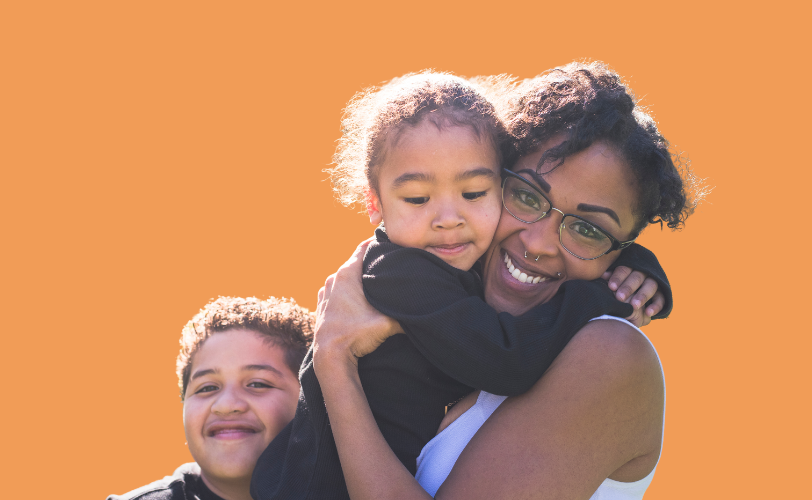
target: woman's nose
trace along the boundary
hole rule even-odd
[[[520,238],[529,255],[534,255],[538,257],[548,257],[558,255],[560,251],[559,230],[562,220],[562,216],[555,211],[553,211],[542,219],[532,224],[528,224],[524,230],[520,233]]]
[[[247,410],[248,406],[238,387],[237,388],[227,386],[222,388],[211,408],[212,412],[219,415],[224,415],[234,413],[241,413]]]
[[[432,223],[432,229],[452,229],[463,226],[465,223],[465,219],[455,203],[449,200],[450,201],[441,201],[435,208],[435,214]]]

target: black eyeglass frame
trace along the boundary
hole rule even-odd
[[[532,224],[546,217],[550,212],[554,210],[562,214],[562,222],[559,226],[559,241],[561,245],[568,253],[581,260],[595,260],[613,251],[623,249],[635,242],[636,238],[628,241],[622,242],[598,225],[575,214],[566,214],[562,211],[552,206],[551,201],[532,183],[520,175],[512,171],[502,168],[502,175],[503,179],[501,189],[503,206],[507,212],[517,220],[527,224]],[[599,230],[609,238],[612,243],[610,248],[598,256],[591,258],[584,258],[575,254],[564,245],[562,233],[564,228],[563,218],[568,216],[573,217],[586,223],[594,227]],[[506,203],[504,190],[506,182],[510,176],[520,180],[547,202],[550,207],[548,211],[543,212],[538,218],[532,221],[527,221],[520,218],[511,212]]]

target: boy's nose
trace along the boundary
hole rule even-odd
[[[220,415],[224,415],[232,413],[241,413],[247,410],[247,404],[244,398],[239,394],[239,390],[234,388],[224,387],[213,404],[211,409],[213,413]]]

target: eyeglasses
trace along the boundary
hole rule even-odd
[[[552,207],[551,202],[531,183],[521,176],[507,169],[503,169],[502,194],[502,199],[504,207],[513,217],[522,222],[531,224],[540,220],[548,215],[553,210],[562,214],[563,219],[559,228],[560,242],[563,248],[572,255],[583,260],[594,260],[610,252],[625,248],[634,242],[634,239],[622,242],[595,224],[573,214],[566,214],[556,208]]]

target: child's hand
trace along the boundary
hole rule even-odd
[[[657,282],[643,273],[624,266],[619,266],[612,272],[608,271],[603,274],[602,278],[609,281],[609,288],[615,292],[618,300],[631,304],[634,309],[633,314],[625,319],[639,327],[649,324],[652,317],[661,311],[665,302],[665,297],[658,289]],[[643,311],[643,306],[653,298],[652,302]]]
[[[373,351],[391,335],[403,332],[398,322],[382,314],[371,306],[365,298],[361,282],[363,257],[370,239],[359,245],[348,261],[334,274],[328,277],[324,286],[319,290],[314,343],[314,352],[315,368],[319,367],[319,361],[333,361],[357,363],[357,359]]]

